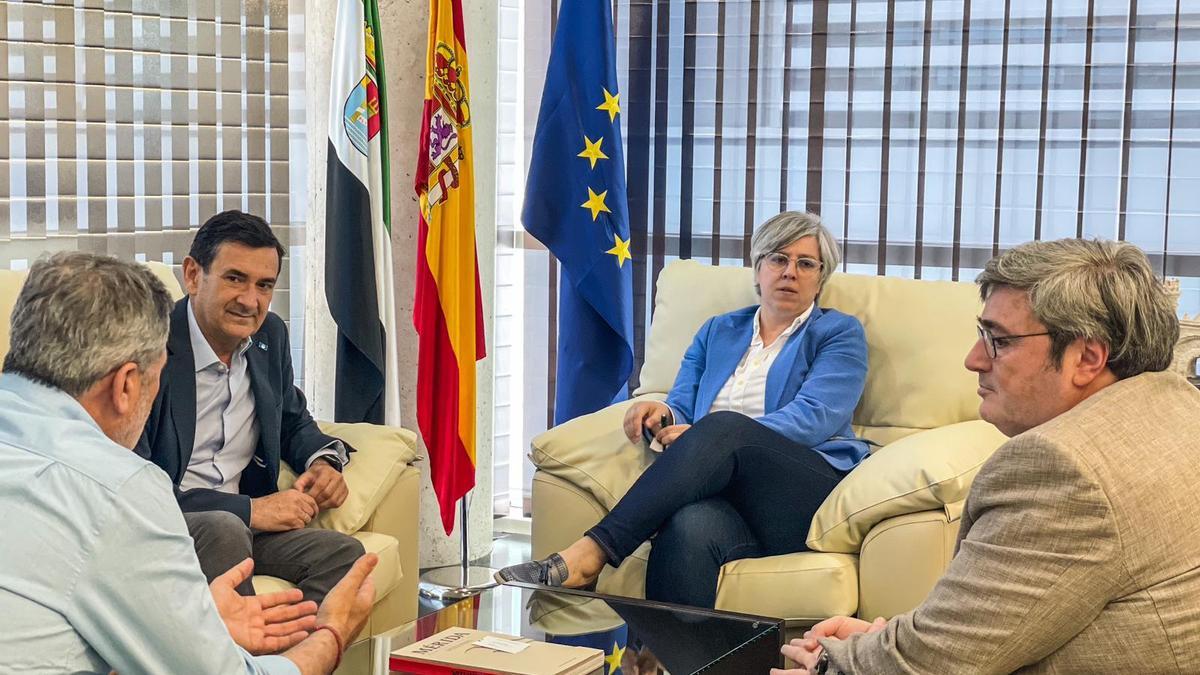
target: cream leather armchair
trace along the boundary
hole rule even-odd
[[[365,550],[380,555],[380,562],[373,573],[376,586],[376,601],[367,625],[359,635],[360,640],[383,632],[416,618],[418,569],[417,540],[419,471],[412,464],[417,458],[415,433],[404,429],[370,424],[336,424],[320,423],[325,433],[345,440],[357,450],[344,473],[350,495],[341,507],[320,514],[309,526],[337,530],[353,536],[363,543]],[[10,313],[26,274],[22,272],[0,270],[0,361],[9,350]],[[184,294],[170,267],[160,263],[148,263],[150,267],[164,283],[175,300]],[[290,584],[274,577],[255,575],[252,582],[259,593],[292,588]],[[284,464],[279,481],[281,489],[289,488],[296,477]]]
[[[801,626],[837,614],[890,617],[919,605],[952,558],[963,502],[976,471],[1005,438],[993,427],[979,419],[975,376],[964,369],[963,359],[975,340],[974,319],[981,307],[974,284],[835,274],[823,291],[818,303],[857,316],[864,325],[870,353],[866,389],[853,419],[856,434],[881,446],[843,481],[814,517],[807,542],[810,552],[730,562],[722,568],[718,581],[716,608],[783,618]],[[620,423],[630,402],[624,402],[553,428],[533,439],[533,556],[538,559],[566,546],[607,513],[654,458],[654,453],[625,439]],[[655,310],[636,399],[665,399],[692,335],[709,316],[757,303],[750,270],[679,261],[666,266],[659,277]],[[643,597],[648,541],[617,570],[606,569],[599,582],[600,592]]]

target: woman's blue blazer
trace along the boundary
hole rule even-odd
[[[832,466],[844,471],[852,470],[868,453],[868,444],[855,438],[850,425],[853,413],[863,392],[867,370],[867,348],[863,327],[855,317],[830,309],[814,308],[808,319],[788,340],[768,372],[765,414],[756,421],[821,454]],[[714,400],[745,354],[753,335],[756,305],[710,318],[700,329],[683,358],[678,375],[666,401],[674,412],[676,423],[693,423],[709,411]]]

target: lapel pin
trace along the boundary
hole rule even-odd
[[[258,342],[257,344],[258,348],[266,352],[268,348],[266,343],[264,342]]]

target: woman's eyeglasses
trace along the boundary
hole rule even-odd
[[[823,265],[820,261],[809,257],[798,257],[794,259],[780,252],[775,252],[767,254],[763,258],[764,263],[772,272],[783,272],[791,262],[795,262],[798,275],[806,276],[813,275],[821,270]]]

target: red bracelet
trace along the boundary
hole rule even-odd
[[[334,638],[337,646],[336,659],[335,663],[331,672],[336,671],[340,663],[344,649],[344,642],[336,629],[326,623],[315,627],[312,631],[312,635],[321,630],[327,630]]]

